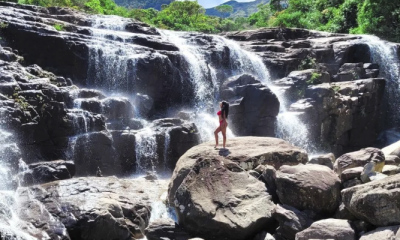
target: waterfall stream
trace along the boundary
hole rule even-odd
[[[400,126],[400,85],[399,87],[400,79],[400,61],[398,53],[396,47],[400,47],[398,45],[382,40],[375,36],[366,35],[362,35],[361,42],[366,43],[369,47],[371,55],[371,63],[378,63],[380,67],[380,77],[386,78],[385,97],[385,102],[386,108],[382,114],[385,116],[384,130]]]

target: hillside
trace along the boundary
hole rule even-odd
[[[257,6],[260,4],[265,4],[269,2],[269,0],[255,0],[257,1],[249,2],[244,2],[230,1],[223,4],[224,5],[229,5],[233,7],[233,12],[230,14],[225,14],[220,12],[215,8],[206,9],[206,14],[211,16],[224,17],[247,17],[253,13],[257,12],[258,10]]]
[[[168,5],[174,1],[175,0],[115,0],[115,3],[118,5],[130,8],[137,8],[144,9],[153,8],[159,10],[161,10],[161,6],[164,4],[166,4]]]

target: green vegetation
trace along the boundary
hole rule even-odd
[[[58,31],[64,31],[64,25],[60,24],[55,24],[53,27]]]
[[[307,56],[307,57],[303,59],[300,63],[298,67],[298,70],[315,69],[318,67],[317,64],[316,59],[310,56]]]
[[[335,93],[339,92],[340,88],[340,86],[334,85],[333,84],[332,89],[333,89]]]
[[[199,31],[209,33],[217,33],[223,31],[233,31],[259,27],[294,27],[341,33],[374,34],[385,39],[393,41],[400,41],[400,1],[388,0],[258,0],[254,2],[242,3],[231,1],[212,9],[205,10],[196,1],[146,0],[133,1],[127,0],[115,0],[118,2],[133,3],[125,6],[138,8],[128,8],[119,6],[112,0],[18,0],[18,3],[38,5],[46,7],[53,6],[60,6],[73,8],[96,14],[118,15],[139,20],[159,28],[189,31]],[[153,8],[141,9],[150,6],[158,7],[161,3],[159,10]],[[253,12],[248,18],[249,9]],[[214,13],[218,16],[208,16]],[[230,18],[222,18],[228,16]]]
[[[1,22],[0,20],[0,29],[3,29],[8,27],[8,23],[4,22]]]
[[[307,79],[307,83],[308,85],[312,85],[321,84],[322,83],[320,78],[322,77],[322,74],[317,72],[313,72],[310,79],[308,81]]]

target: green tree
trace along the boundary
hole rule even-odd
[[[400,41],[400,1],[384,0],[366,0],[359,6],[358,21],[358,27],[351,32],[356,33],[367,33],[374,34],[389,40],[396,41]]]
[[[217,6],[216,8],[219,12],[223,14],[224,17],[230,16],[228,15],[233,12],[233,7],[229,5],[219,5],[221,6]]]

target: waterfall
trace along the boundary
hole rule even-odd
[[[19,219],[17,214],[18,210],[18,194],[15,190],[19,185],[19,181],[17,172],[22,171],[27,169],[20,169],[27,165],[20,158],[20,151],[17,145],[13,140],[13,134],[0,129],[0,231],[5,234],[0,236],[1,239],[30,240],[34,240],[38,238],[33,237],[26,233],[35,228],[34,227]],[[47,235],[47,238],[42,239],[50,239]],[[18,167],[14,165],[18,163]]]
[[[146,127],[141,130],[135,135],[136,139],[135,145],[136,157],[137,168],[136,172],[140,174],[145,173],[150,170],[154,172],[155,170],[154,165],[155,167],[154,159],[158,159],[157,148],[156,133],[150,127]]]
[[[371,55],[371,63],[378,63],[380,67],[380,76],[386,79],[385,95],[385,99],[386,108],[383,114],[385,117],[385,124],[384,128],[387,129],[400,126],[400,88],[399,84],[400,80],[400,56],[398,55],[400,52],[397,48],[400,48],[398,45],[382,40],[376,36],[366,35],[361,35],[361,42],[365,43],[369,46]]]

